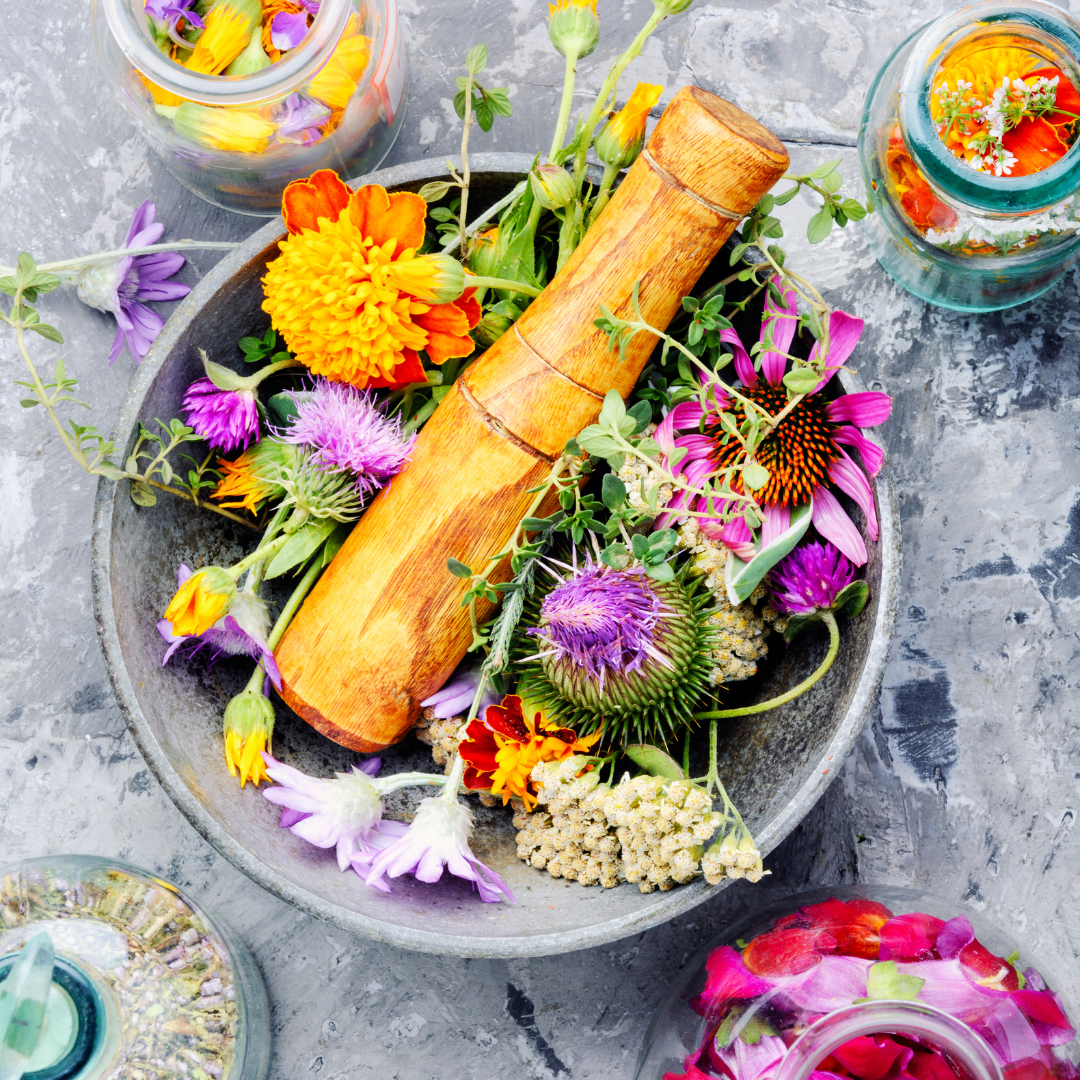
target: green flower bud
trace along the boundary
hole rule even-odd
[[[475,238],[473,247],[469,257],[469,268],[473,274],[483,277],[500,277],[501,264],[505,253],[499,229],[495,227],[481,233]]]
[[[588,56],[596,47],[599,41],[599,21],[596,10],[597,0],[558,0],[555,4],[549,4],[549,37],[557,51],[565,57],[572,55],[578,59]]]
[[[472,332],[472,336],[476,342],[485,348],[489,347],[505,333],[521,314],[521,310],[511,301],[501,301],[487,310],[480,322]]]
[[[545,208],[551,210],[561,209],[570,203],[574,196],[575,188],[573,179],[564,167],[553,165],[539,165],[530,173],[530,185],[534,198]]]
[[[636,160],[644,144],[647,119],[650,111],[660,98],[663,86],[639,82],[625,106],[613,116],[595,140],[594,147],[599,158],[605,165],[620,169],[628,167]]]
[[[256,785],[268,777],[262,755],[263,751],[269,751],[275,719],[273,704],[262,694],[261,689],[249,687],[229,700],[224,717],[224,730],[226,761],[231,775],[239,777],[242,788],[249,779]]]
[[[262,46],[261,33],[257,31],[252,33],[252,37],[248,45],[225,70],[224,74],[228,76],[241,76],[253,74],[269,66],[271,61]]]
[[[694,0],[653,0],[654,4],[654,10],[664,16],[680,14],[689,8]]]

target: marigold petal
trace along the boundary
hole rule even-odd
[[[468,336],[469,324],[469,315],[455,302],[447,304],[435,305],[425,314],[414,317],[413,322],[428,331],[429,337],[425,350],[430,360],[439,366],[451,357],[469,356],[475,348],[475,342]]]
[[[282,197],[282,216],[291,235],[306,229],[318,229],[318,218],[328,218],[335,222],[349,203],[350,190],[333,170],[324,169],[316,172],[308,179],[294,181],[287,185]]]
[[[464,786],[470,790],[489,791],[491,783],[490,776],[483,773],[470,766],[467,766],[464,773],[463,780]]]
[[[412,383],[426,383],[427,375],[417,353],[410,349],[404,349],[403,354],[403,360],[395,367],[391,379],[380,376],[369,378],[365,383],[354,383],[361,388],[380,388],[399,389]]]
[[[477,288],[467,288],[461,296],[452,303],[463,311],[468,322],[468,329],[471,330],[477,326],[482,316],[482,307],[476,297]]]
[[[399,253],[406,249],[418,249],[424,241],[424,223],[428,205],[419,195],[403,192],[388,194],[381,185],[366,185],[354,191],[350,203],[350,219],[364,237],[371,239],[375,245],[381,246],[391,239],[398,241],[395,251]]]
[[[1043,119],[1026,117],[1014,128],[1006,132],[1002,138],[1002,145],[1018,159],[1008,175],[1015,176],[1029,175],[1042,170],[1058,161],[1068,151],[1068,144],[1061,140],[1058,127]]]

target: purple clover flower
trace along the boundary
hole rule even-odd
[[[210,378],[203,377],[190,384],[183,400],[183,407],[189,425],[212,447],[229,452],[241,446],[246,450],[252,440],[259,441],[259,424],[255,390],[225,390],[216,386]]]
[[[445,868],[458,877],[472,881],[483,902],[497,902],[503,899],[516,903],[512,892],[499,876],[474,857],[468,843],[472,828],[472,813],[455,798],[437,796],[426,798],[419,803],[413,821],[404,834],[370,858],[355,859],[354,864],[367,885],[389,891],[385,876],[393,878],[409,873],[421,881],[432,883],[440,880]]]
[[[297,415],[282,437],[286,442],[310,446],[321,465],[328,470],[345,469],[356,475],[356,490],[365,495],[383,488],[407,463],[417,437],[402,435],[400,420],[387,418],[374,402],[371,395],[348,385],[317,378],[309,390],[289,393],[297,407]]]
[[[537,636],[546,648],[539,656],[554,655],[584,669],[600,682],[601,691],[607,672],[619,674],[635,671],[649,657],[670,667],[670,660],[652,644],[658,621],[671,611],[648,585],[643,566],[618,570],[596,563],[588,556],[582,566],[569,568],[572,572],[547,595],[541,606],[539,627],[528,630],[529,634]]]
[[[277,125],[276,138],[283,141],[309,145],[319,140],[322,135],[320,126],[328,120],[331,114],[329,107],[313,99],[301,97],[298,93],[293,93],[280,104],[275,114],[275,121]]]
[[[851,562],[831,543],[809,543],[797,548],[773,569],[770,580],[773,596],[778,609],[795,614],[810,614],[816,611],[830,609],[839,593],[854,580],[855,572]]]
[[[164,326],[162,318],[143,304],[143,300],[164,301],[180,299],[190,292],[190,286],[167,280],[185,264],[185,258],[176,252],[158,252],[144,255],[123,257],[111,263],[95,264],[80,272],[77,283],[78,296],[85,304],[113,315],[119,325],[109,357],[110,365],[118,358],[125,344],[139,363]],[[156,207],[147,199],[134,214],[125,242],[125,248],[138,248],[156,243],[163,233],[165,225],[154,222]]]
[[[246,590],[239,593],[228,613],[200,636],[175,635],[168,620],[162,619],[156,625],[158,632],[168,646],[162,661],[162,666],[166,665],[173,655],[185,645],[189,645],[188,654],[193,655],[205,647],[210,649],[211,663],[223,656],[246,656],[259,660],[270,681],[280,690],[281,676],[267,639],[270,628],[269,613],[264,602],[252,592]],[[177,586],[181,586],[192,574],[192,570],[181,562],[177,575]]]

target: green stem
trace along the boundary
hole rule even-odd
[[[300,605],[314,584],[322,569],[321,559],[316,558],[295,588],[275,622],[267,641],[271,651],[275,649]]]
[[[267,543],[260,544],[257,549],[225,571],[235,580],[247,569],[262,559],[269,561],[276,555],[290,538],[290,534],[286,533]]]
[[[484,287],[493,289],[511,291],[534,297],[539,296],[542,290],[509,279],[475,276],[470,274],[466,276],[466,287]]]
[[[611,189],[614,181],[620,170],[617,166],[606,165],[599,189],[586,223],[585,232],[589,229],[609,201]]]
[[[573,51],[566,53],[565,62],[564,81],[560,108],[548,158],[548,163],[554,163],[557,155],[562,149],[568,124],[572,101],[578,55]]]
[[[450,773],[446,778],[446,784],[442,797],[456,801],[458,789],[465,770],[465,763],[459,752],[455,748],[455,759]],[[482,670],[475,695],[464,723],[460,729],[459,745],[462,740],[468,724],[477,716],[479,708],[488,680],[488,674]]]
[[[520,181],[509,194],[495,203],[470,223],[466,231],[466,236],[473,236],[503,209],[516,201],[524,192],[526,185],[526,181]],[[451,252],[460,245],[460,235],[456,235],[442,246],[442,251],[446,253]]]
[[[79,268],[130,256],[135,256],[159,252],[189,250],[232,250],[240,245],[236,242],[219,242],[209,241],[180,240],[167,243],[157,244],[134,248],[118,249],[93,255],[37,265],[37,271],[55,273]],[[0,267],[0,277],[13,275],[18,271],[11,267]]]
[[[706,719],[713,720],[755,714],[771,710],[799,697],[819,681],[831,667],[838,653],[839,641],[839,630],[835,616],[831,610],[821,610],[819,614],[828,627],[830,634],[830,644],[826,657],[820,666],[804,681],[780,696],[754,705],[736,709],[713,711],[695,714],[695,719]]]
[[[376,781],[380,795],[385,795],[403,788],[413,786],[448,786],[448,777],[436,774],[417,772],[394,774],[381,781]]]
[[[462,169],[461,197],[459,215],[460,230],[459,237],[459,245],[463,260],[467,256],[466,241],[466,222],[469,188],[471,176],[468,155],[468,146],[472,117],[473,72],[469,70],[467,76],[467,80],[464,92],[464,123],[461,147]]]
[[[575,155],[574,172],[579,195],[583,183],[586,158],[596,128],[611,96],[614,94],[619,77],[631,61],[639,55],[644,44],[664,16],[659,10],[655,10],[637,36],[628,48],[614,63],[609,71],[586,120],[581,136],[581,140]]]

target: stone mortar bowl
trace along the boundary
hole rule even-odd
[[[225,519],[163,494],[153,508],[139,508],[130,499],[129,484],[101,481],[97,493],[93,541],[93,582],[96,616],[111,680],[132,734],[159,782],[197,830],[249,877],[298,908],[345,929],[406,948],[459,957],[521,957],[559,953],[610,942],[665,922],[707,900],[718,891],[700,879],[667,892],[642,893],[631,883],[607,890],[551,877],[517,860],[509,811],[477,807],[473,851],[508,882],[519,904],[481,904],[467,883],[446,874],[436,885],[399,877],[390,896],[364,886],[355,873],[339,873],[333,853],[314,848],[278,826],[278,811],[249,785],[243,791],[224,766],[220,722],[226,702],[246,681],[251,665],[227,659],[215,665],[179,658],[162,668],[164,645],[154,626],[174,589],[176,567],[182,560],[195,567],[241,556],[254,537]],[[778,845],[814,805],[851,751],[876,698],[897,609],[901,553],[895,496],[886,466],[875,483],[882,538],[869,546],[870,604],[859,619],[844,622],[841,653],[829,673],[812,691],[781,709],[729,721],[721,728],[721,774],[765,855]],[[114,441],[129,450],[135,425],[179,416],[183,391],[201,372],[198,347],[219,362],[243,368],[236,340],[265,327],[260,278],[285,228],[279,219],[264,226],[218,264],[180,304],[136,374],[118,417]],[[809,632],[792,648],[775,647],[756,680],[735,687],[729,705],[770,698],[805,677],[820,662],[827,638],[823,630]],[[280,760],[323,777],[356,761],[355,755],[324,739],[280,703],[273,750]],[[484,207],[508,191],[532,163],[528,155],[496,153],[473,158],[472,206]],[[444,174],[435,162],[418,162],[372,173],[365,181],[412,191]],[[428,748],[411,737],[383,754],[384,771],[435,770]],[[404,818],[421,794],[416,788],[388,799],[387,815]],[[857,377],[841,372],[845,392],[863,389]]]

